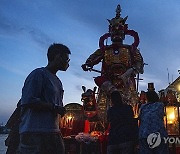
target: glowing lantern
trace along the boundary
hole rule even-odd
[[[175,95],[172,90],[170,90],[167,92],[166,99],[167,105],[165,107],[165,115],[166,113],[165,120],[165,125],[169,136],[170,135],[180,135],[180,119],[179,110],[180,110],[179,106],[179,102],[177,102],[177,100],[175,96]]]
[[[176,118],[176,116],[175,116],[177,113],[177,108],[173,106],[170,106],[166,107],[167,123],[168,124],[173,124],[175,122]]]
[[[168,132],[169,135],[178,135],[180,134],[179,129],[179,107],[177,106],[166,106],[165,109],[166,113],[165,120],[166,128]]]
[[[180,90],[180,83],[177,87],[178,93]]]

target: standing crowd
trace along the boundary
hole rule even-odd
[[[168,137],[168,135],[164,125],[164,105],[161,101],[160,103],[158,95],[153,89],[149,89],[145,94],[146,98],[146,103],[141,105],[140,109],[139,118],[138,116],[139,125],[134,117],[132,106],[123,103],[120,93],[116,91],[112,92],[111,96],[112,106],[108,111],[108,121],[110,122],[109,141],[108,140],[107,154],[168,154],[169,152],[168,145],[169,144],[165,143],[164,137]]]

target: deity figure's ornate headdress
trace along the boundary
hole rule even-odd
[[[112,20],[106,19],[108,20],[110,24],[115,24],[116,23],[123,24],[124,25],[128,17],[127,15],[125,18],[122,18],[121,15],[121,8],[119,4],[116,9],[116,17],[111,19]]]
[[[128,24],[125,23],[128,17],[127,15],[125,18],[122,18],[121,15],[121,8],[119,4],[116,9],[116,16],[110,20],[108,18],[109,26],[109,32],[100,37],[99,43],[99,47],[102,48],[106,47],[105,46],[103,41],[109,37],[111,38],[112,42],[122,42],[125,38],[126,35],[129,35],[133,37],[134,39],[134,43],[133,41],[132,48],[135,49],[136,49],[139,44],[139,38],[138,33],[133,30],[129,30],[128,28]]]
[[[109,26],[109,32],[112,33],[114,31],[118,31],[116,30],[120,29],[122,30],[126,28],[127,30],[127,24],[125,24],[126,20],[127,20],[128,16],[127,16],[124,18],[121,17],[121,8],[119,4],[116,9],[116,17],[112,18],[111,20],[107,19],[110,25]]]

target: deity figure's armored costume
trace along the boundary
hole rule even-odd
[[[143,59],[140,52],[137,48],[139,44],[139,40],[138,33],[133,30],[129,30],[127,23],[126,25],[127,16],[124,18],[121,17],[121,9],[119,4],[116,10],[116,17],[109,20],[109,32],[100,37],[99,44],[99,48],[92,54],[89,57],[86,61],[82,66],[83,70],[85,71],[89,70],[93,70],[93,66],[101,62],[102,62],[101,76],[95,77],[95,83],[99,86],[100,90],[98,103],[103,103],[107,104],[105,96],[109,95],[112,91],[116,90],[120,91],[123,97],[125,102],[131,104],[137,100],[136,84],[135,79],[136,74],[141,73],[142,75],[144,64]],[[132,45],[123,44],[123,41],[127,35],[133,36],[134,40]],[[104,45],[104,43],[110,36],[112,44],[108,45]],[[107,106],[104,105],[104,111]]]

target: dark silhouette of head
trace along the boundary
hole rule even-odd
[[[157,93],[154,91],[147,91],[146,94],[147,102],[158,102],[159,101],[159,97]]]
[[[65,57],[63,56],[67,54],[71,54],[71,53],[68,47],[62,44],[57,43],[53,43],[53,44],[49,46],[47,54],[48,60],[49,62],[53,61],[56,56],[56,55],[61,54],[62,57]]]
[[[123,104],[121,94],[117,91],[115,91],[111,93],[111,101],[113,105],[122,105]]]
[[[70,61],[69,57],[69,53],[70,55],[71,53],[68,47],[62,44],[59,44],[55,43],[51,45],[50,46],[48,49],[47,55],[48,61],[48,65],[52,67],[53,65],[54,70],[56,70],[55,72],[59,71],[57,70],[66,71],[69,66],[69,61]]]

